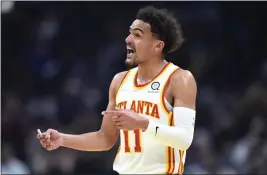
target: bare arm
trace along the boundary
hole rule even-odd
[[[87,133],[86,134],[76,135],[65,134],[61,133],[62,138],[62,142],[61,146],[70,148],[78,150],[89,151],[103,151],[111,149],[114,145],[119,135],[119,130],[112,120],[110,116],[104,115],[101,127],[99,131]],[[115,109],[116,104],[115,100],[117,91],[122,80],[126,73],[127,72],[121,72],[114,76],[114,77],[111,83],[109,91],[109,104],[108,102],[107,110],[111,110]]]
[[[174,99],[174,107],[182,107],[189,108],[195,110],[197,90],[197,87],[196,82],[193,76],[189,71],[183,70],[179,70],[173,74],[170,81],[170,86],[172,95]]]

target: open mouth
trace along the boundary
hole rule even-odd
[[[131,48],[127,47],[127,54],[134,54],[136,52]]]

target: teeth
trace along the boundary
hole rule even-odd
[[[135,53],[133,52],[135,51],[131,49],[127,49],[127,54]]]

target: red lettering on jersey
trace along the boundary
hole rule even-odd
[[[139,114],[145,114],[154,118],[160,119],[159,118],[159,114],[158,105],[150,102],[144,101],[143,101],[137,100],[139,101],[132,101],[130,109],[135,112]]]
[[[150,107],[152,107],[153,103],[149,102],[145,102],[146,107],[147,105],[146,112],[145,114],[147,115],[150,115]]]
[[[135,112],[136,112],[136,106],[135,101],[132,101],[132,103],[130,109]]]
[[[137,109],[137,113],[143,113],[144,105],[144,101],[138,101]]]
[[[153,104],[153,110],[152,108],[151,116],[152,116],[159,119],[159,115],[158,108],[157,104]]]
[[[122,101],[124,102],[120,102],[117,106],[121,109],[126,109],[126,107],[127,101]]]

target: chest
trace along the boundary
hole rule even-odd
[[[137,73],[138,69],[134,69],[130,70],[123,81],[118,89],[116,97],[116,105],[123,109],[130,109],[140,114],[156,116],[157,111],[160,111],[157,113],[163,113],[169,115],[169,113],[172,109],[173,99],[171,91],[170,80],[170,75],[178,68],[172,64],[168,64],[165,69],[149,82],[145,84],[138,84],[137,81]]]
[[[159,119],[163,110],[164,113],[164,106],[166,106],[166,103],[171,104],[172,104],[172,100],[171,92],[168,84],[165,87],[159,88],[157,84],[153,87],[152,83],[150,87],[141,88],[129,87],[125,86],[121,88],[120,89],[117,94],[116,101],[118,107],[122,109],[129,109],[139,114],[148,116],[157,119]]]
[[[149,86],[138,88],[131,86],[127,86],[127,85],[120,88],[117,93],[116,100],[117,102],[126,101],[136,100],[151,101],[156,102],[161,100],[164,99],[169,103],[171,104],[173,103],[173,99],[171,91],[171,88],[168,82],[165,86],[160,87],[160,82],[154,82]]]

